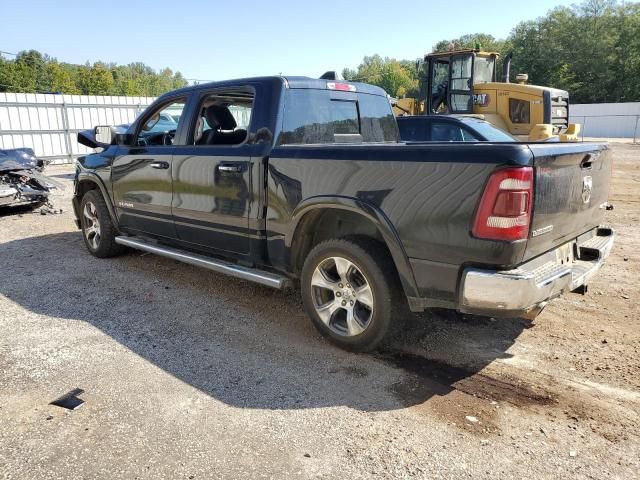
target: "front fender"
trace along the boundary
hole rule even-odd
[[[285,243],[287,248],[291,248],[298,225],[304,216],[313,210],[330,208],[350,211],[361,215],[375,225],[390,252],[398,273],[404,291],[409,300],[410,308],[415,310],[412,299],[419,297],[417,286],[409,260],[396,229],[380,208],[357,198],[340,196],[318,196],[306,199],[297,206],[292,215],[288,230],[285,236]]]
[[[111,197],[101,177],[94,172],[85,170],[79,172],[76,177],[73,204],[75,214],[77,219],[76,223],[79,227],[79,221],[81,213],[80,210],[80,194],[83,190],[80,186],[86,182],[89,182],[97,186],[101,193],[104,199],[112,221],[114,226],[118,229],[118,223],[116,214]]]

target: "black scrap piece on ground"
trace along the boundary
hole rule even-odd
[[[85,401],[77,397],[83,393],[84,393],[84,389],[77,388],[73,390],[51,402],[50,401],[50,405],[58,406],[70,410],[74,410],[80,407]]]

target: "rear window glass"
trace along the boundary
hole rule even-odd
[[[351,101],[331,100],[329,109],[331,114],[331,119],[335,135],[336,134],[359,134],[360,132],[358,110],[356,101]]]
[[[389,102],[385,97],[366,94],[351,95],[344,99],[331,98],[329,90],[291,89],[286,91],[284,120],[278,144],[311,144],[340,142],[339,135],[361,135],[363,142],[396,142],[398,137],[397,127]]]

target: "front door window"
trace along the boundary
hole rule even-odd
[[[173,145],[179,122],[182,116],[185,105],[185,101],[181,99],[159,107],[144,119],[141,127],[136,137],[136,145],[141,146],[153,145],[162,146],[166,146]]]

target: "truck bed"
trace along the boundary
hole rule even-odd
[[[313,199],[327,194],[358,199],[362,206],[379,212],[394,228],[402,242],[404,253],[411,263],[421,295],[442,301],[456,303],[461,269],[465,265],[499,269],[513,268],[598,226],[601,221],[607,196],[611,161],[608,148],[602,144],[458,143],[413,143],[405,144],[315,145],[275,147],[269,159],[267,229],[271,237],[270,258],[286,258],[284,239],[288,233],[291,219]],[[498,169],[511,166],[530,166],[535,168],[535,193],[529,239],[507,242],[475,238],[471,231],[474,215],[489,175]],[[592,177],[592,192],[588,204],[582,201],[582,183],[585,176]],[[591,162],[590,167],[581,168],[587,160]]]

